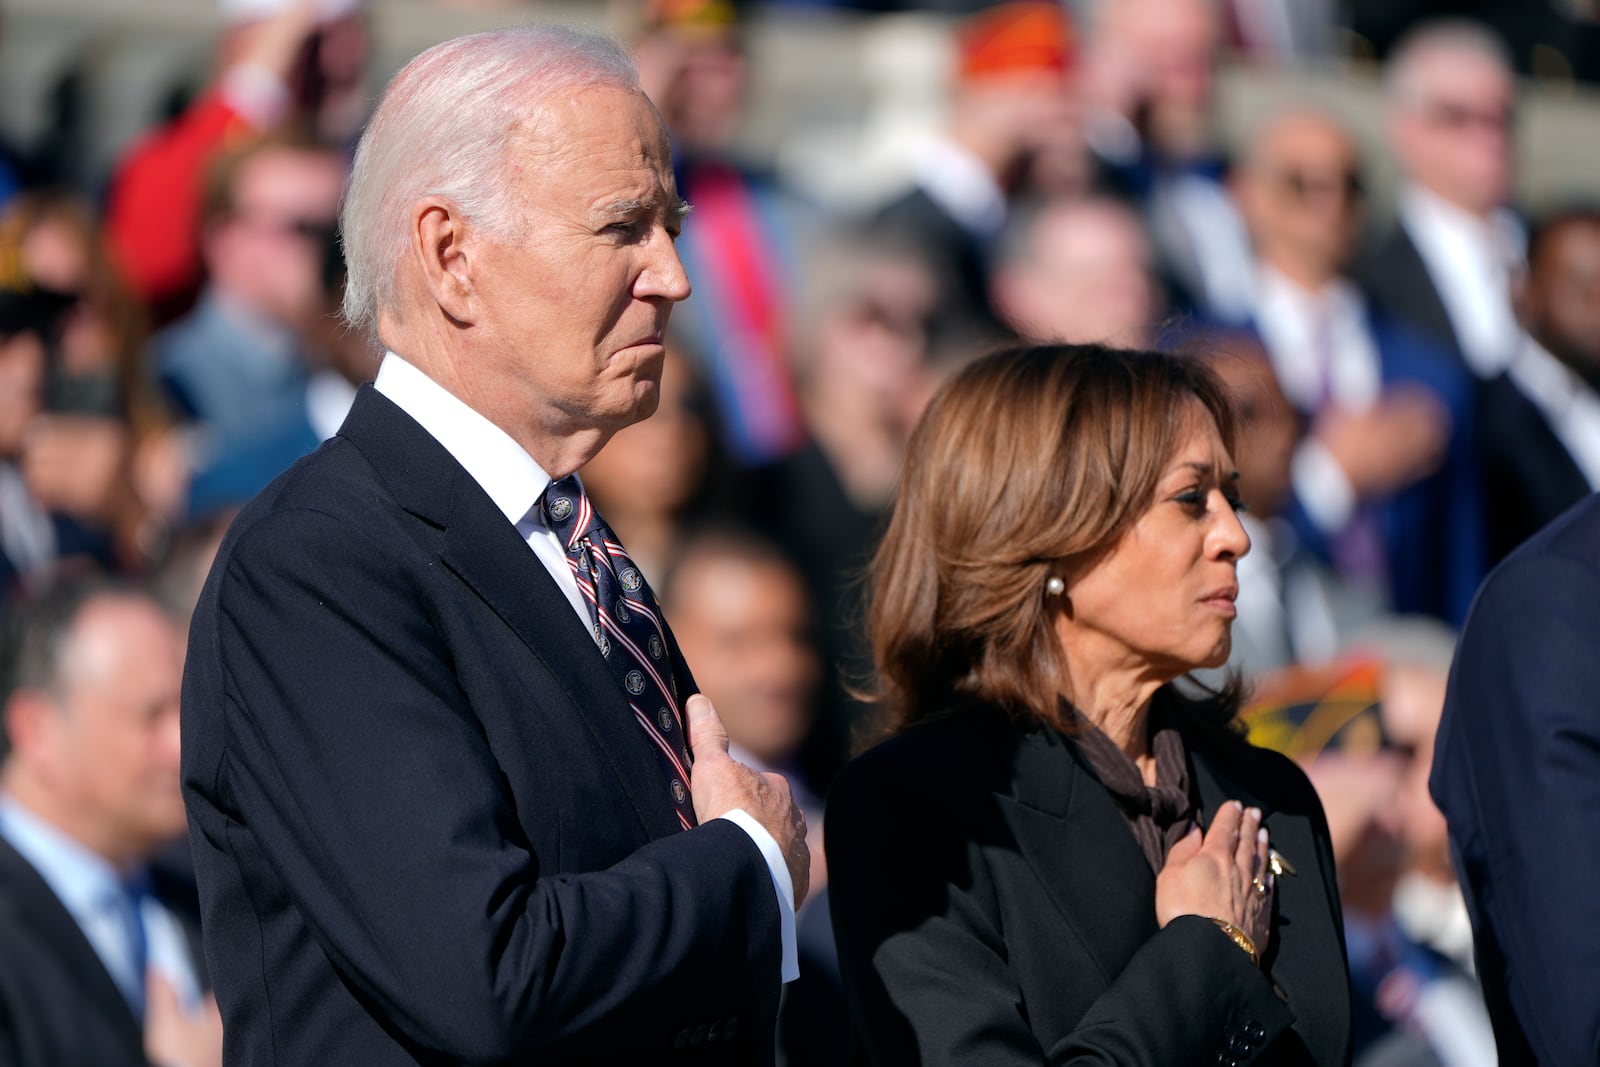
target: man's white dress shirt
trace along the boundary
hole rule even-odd
[[[1261,265],[1256,276],[1255,319],[1282,389],[1296,409],[1312,414],[1330,406],[1358,413],[1370,407],[1382,393],[1381,358],[1370,330],[1365,301],[1353,285],[1338,278],[1313,293],[1269,266]],[[1307,437],[1297,448],[1291,464],[1291,475],[1297,498],[1312,521],[1325,532],[1338,532],[1354,515],[1359,501],[1347,476],[1332,455],[1315,438]]]
[[[1476,376],[1487,379],[1507,368],[1519,346],[1520,330],[1511,303],[1511,288],[1514,277],[1521,270],[1524,254],[1522,229],[1509,211],[1497,211],[1486,221],[1413,184],[1400,192],[1397,209],[1399,218],[1423,262],[1445,308],[1466,363]]]

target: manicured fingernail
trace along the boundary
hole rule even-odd
[[[1258,808],[1252,807],[1248,809],[1247,815],[1253,820],[1259,821],[1261,817],[1261,812]]]
[[[1242,811],[1244,806],[1239,800],[1234,800],[1230,802],[1236,811]]]
[[[1259,829],[1257,834],[1258,840],[1261,844],[1267,844],[1269,840],[1269,831],[1264,827]]]

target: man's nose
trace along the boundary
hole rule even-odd
[[[660,297],[672,302],[678,302],[688,298],[692,291],[692,286],[673,240],[663,232],[651,242],[650,259],[639,281],[640,295]]]

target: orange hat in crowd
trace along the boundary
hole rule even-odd
[[[1071,24],[1062,3],[1043,0],[1025,0],[1021,2],[1004,3],[985,10],[963,21],[958,30],[957,39],[960,79],[967,80],[1019,73],[1065,73],[1073,63],[1073,37]]]
[[[646,24],[651,27],[683,30],[718,31],[735,27],[740,21],[739,6],[732,0],[647,0],[644,13]]]
[[[1251,743],[1283,753],[1297,760],[1309,760],[1334,749],[1355,756],[1368,756],[1386,744],[1380,708],[1384,668],[1379,660],[1357,655],[1320,666],[1295,665],[1265,674],[1255,681],[1250,699],[1240,713]]]

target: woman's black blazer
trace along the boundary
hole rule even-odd
[[[969,711],[912,729],[866,753],[842,770],[828,798],[826,832],[832,914],[859,1062],[993,1067],[1046,1064],[1343,1064],[1349,1061],[1350,1008],[1347,965],[1330,843],[1324,814],[1308,779],[1287,759],[1186,719],[1183,729],[1204,824],[1226,799],[1260,807],[1274,844],[1298,872],[1278,878],[1273,932],[1260,969],[1208,919],[1184,916],[1159,929],[1154,909],[1154,875],[1112,799],[1066,739],[1048,728],[1017,730],[997,711]]]

